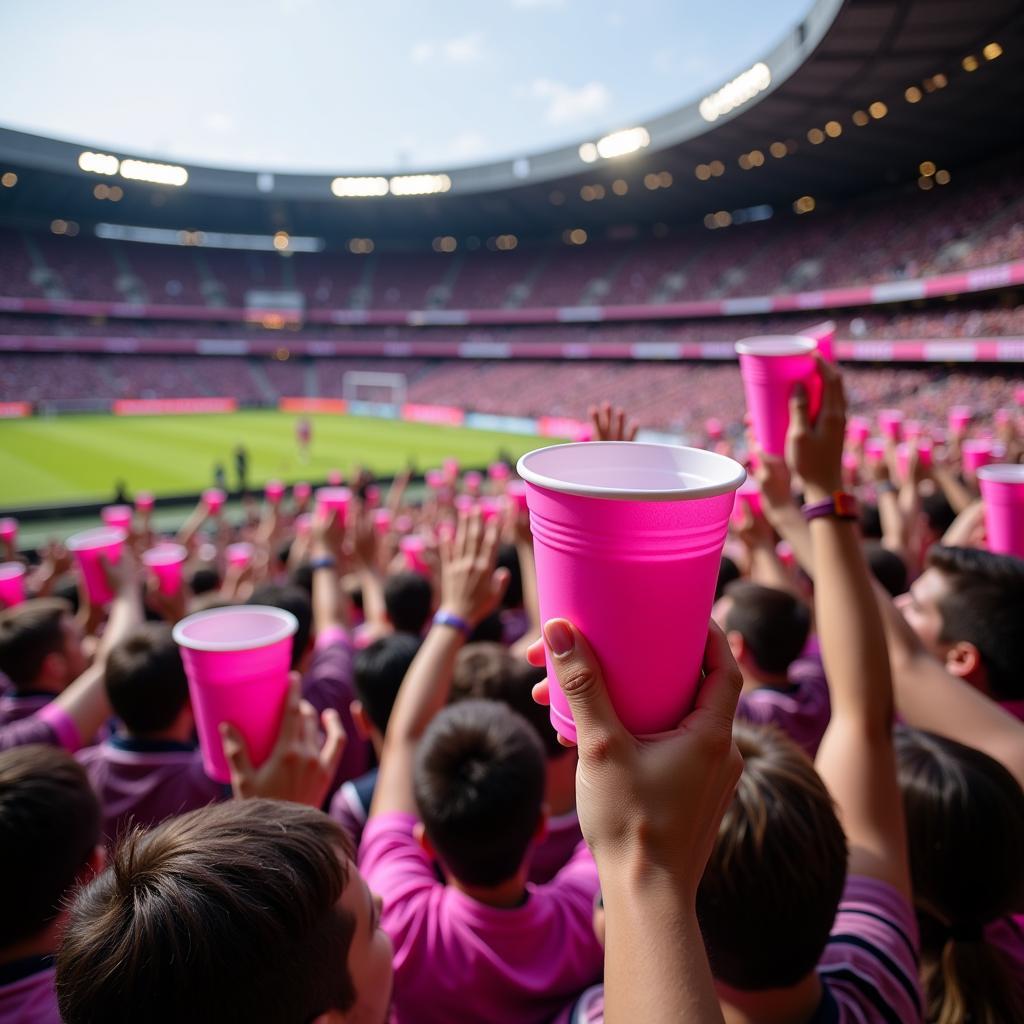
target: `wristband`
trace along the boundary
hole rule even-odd
[[[455,629],[460,632],[467,638],[472,634],[473,628],[466,620],[455,614],[440,609],[433,617],[433,625],[438,626],[447,626]]]
[[[856,520],[859,516],[859,510],[856,498],[847,492],[836,491],[828,498],[818,502],[806,504],[802,508],[802,513],[806,521],[810,522],[814,519],[828,516],[843,520]]]
[[[876,492],[879,494],[894,493],[897,491],[897,487],[889,480],[884,480],[876,483]]]
[[[315,558],[310,561],[310,568],[314,571],[327,568],[335,568],[336,564],[335,558],[328,555]]]

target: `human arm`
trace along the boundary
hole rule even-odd
[[[902,797],[899,789],[892,733],[894,710],[892,681],[882,621],[874,598],[871,579],[855,521],[827,514],[810,521],[814,560],[816,622],[831,701],[831,717],[814,762],[835,803],[849,844],[849,873],[885,880],[910,900],[910,879]],[[822,406],[816,424],[811,425],[806,391],[798,388],[791,404],[791,424],[786,443],[790,463],[805,482],[805,494],[809,504],[822,501],[841,489],[841,458],[845,428],[845,399],[839,370],[818,358],[818,370],[823,380]]]
[[[430,723],[448,701],[456,657],[466,640],[466,634],[455,625],[434,623],[405,675],[387,726],[377,784],[369,817],[389,812],[416,813],[413,791],[413,761],[418,743]],[[440,613],[462,621],[471,629],[488,615],[499,603],[508,582],[508,570],[495,570],[499,526],[495,520],[485,528],[478,514],[461,520],[454,540],[442,545],[442,573]]]
[[[762,507],[766,518],[782,539],[789,543],[797,564],[809,576],[813,576],[813,555],[809,527],[793,497],[790,473],[783,459],[773,455],[768,455],[759,449],[755,452],[757,465],[754,474],[762,495]]]
[[[384,582],[380,567],[380,544],[372,511],[361,505],[349,513],[354,515],[353,546],[356,573],[362,595],[362,604],[365,621],[369,626],[378,630],[387,625],[387,615],[384,596]]]
[[[350,630],[351,620],[348,599],[342,588],[338,562],[341,557],[344,538],[344,526],[336,510],[318,511],[313,518],[310,557],[312,568],[312,598],[314,635],[320,636],[331,630]]]
[[[736,532],[747,553],[748,559],[749,576],[752,581],[761,585],[792,593],[797,596],[793,581],[777,553],[774,531],[771,526],[763,516],[758,515],[748,506],[741,509],[741,515]]]
[[[204,499],[202,497],[176,535],[176,541],[191,550],[191,545],[200,530],[210,516],[208,507]]]
[[[676,730],[641,740],[626,732],[610,703],[600,667],[585,638],[565,619],[547,622],[543,633],[558,679],[571,707],[578,734],[577,806],[582,830],[595,859],[600,877],[606,920],[604,1018],[607,1024],[717,1022],[722,1018],[696,915],[696,892],[742,769],[742,760],[732,738],[732,724],[742,680],[723,633],[711,623],[704,658],[704,674],[694,708]],[[543,660],[540,643],[530,653],[535,664]],[[536,689],[543,700],[547,682]]]

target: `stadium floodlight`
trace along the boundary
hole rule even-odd
[[[713,122],[748,102],[761,92],[768,88],[771,83],[771,73],[769,67],[763,62],[758,62],[716,91],[703,98],[698,107],[699,112],[706,121]]]
[[[398,196],[412,196],[444,193],[449,191],[451,187],[451,178],[446,174],[416,174],[391,177],[389,184],[391,194]]]
[[[78,167],[83,171],[111,176],[117,174],[120,162],[116,156],[88,151],[83,151],[78,158]]]
[[[578,154],[581,160],[585,163],[594,163],[598,158],[598,150],[596,144],[592,142],[587,142],[580,145],[578,150]]]
[[[608,159],[628,155],[648,146],[650,142],[650,137],[646,128],[640,126],[615,132],[602,137],[596,144],[598,154],[604,159]]]
[[[356,198],[377,197],[387,195],[389,190],[387,178],[382,177],[363,176],[365,177],[340,177],[334,178],[331,184],[331,193],[340,198]]]
[[[184,167],[134,159],[125,159],[120,162],[120,174],[123,178],[178,187],[185,185],[188,180],[188,172]]]

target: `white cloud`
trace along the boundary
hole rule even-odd
[[[412,46],[411,59],[416,63],[422,64],[438,59],[450,64],[466,64],[480,62],[485,55],[484,33],[480,31],[471,31],[461,35],[437,42],[429,40],[419,40]]]
[[[589,82],[575,89],[565,83],[544,79],[536,79],[531,83],[530,94],[533,98],[546,101],[546,109],[544,115],[547,122],[554,125],[571,124],[607,110],[611,100],[610,90],[603,83],[595,81]]]

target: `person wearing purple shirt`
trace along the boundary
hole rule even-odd
[[[194,722],[189,701],[187,681],[178,649],[166,624],[147,623],[138,627],[109,652],[104,679],[110,704],[123,725],[116,734],[101,744],[77,753],[101,802],[103,835],[112,845],[125,829],[134,825],[149,827],[178,814],[215,802],[229,795],[227,788],[205,776],[200,754],[193,740]]]
[[[66,752],[50,747],[31,745],[0,753],[0,907],[0,1024],[60,1024],[55,988],[55,954],[71,891],[104,867],[103,851],[99,844],[100,809],[83,771]]]
[[[793,593],[743,580],[729,584],[714,608],[714,616],[725,632],[732,652],[742,672],[744,683],[737,713],[738,717],[755,724],[777,725],[813,759],[829,721],[830,707],[827,683],[819,657],[800,658],[806,647],[810,628],[810,611]]]

